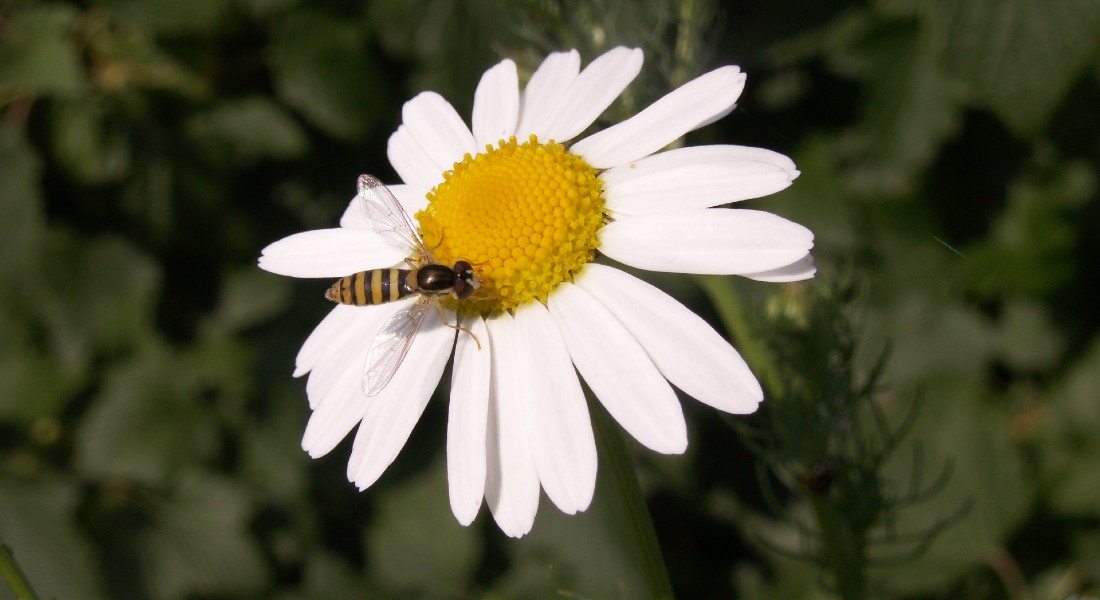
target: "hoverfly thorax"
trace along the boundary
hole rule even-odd
[[[418,292],[425,293],[443,294],[452,292],[458,279],[454,269],[445,265],[437,264],[428,264],[420,267],[415,271],[415,279]]]

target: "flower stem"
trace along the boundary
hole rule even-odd
[[[18,599],[23,600],[38,600],[39,597],[33,589],[29,581],[17,563],[9,547],[5,544],[0,544],[0,575],[8,584]]]
[[[845,600],[862,600],[867,597],[864,567],[866,563],[866,540],[864,532],[857,530],[840,514],[837,506],[824,498],[811,498],[813,509],[821,531],[823,550],[821,555],[825,560],[824,566],[831,574],[837,595]]]
[[[656,600],[672,599],[674,596],[667,570],[650,516],[630,457],[627,452],[621,433],[617,425],[601,406],[594,406],[591,411],[599,454],[611,480],[616,504],[620,507],[626,526],[628,541],[627,547],[637,550],[637,558],[645,574],[646,583],[650,597]]]

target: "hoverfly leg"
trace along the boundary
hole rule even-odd
[[[434,253],[443,243],[445,236],[445,228],[441,228],[440,235],[438,242],[428,248],[430,252]]]
[[[469,335],[475,342],[479,351],[482,349],[479,339],[476,336],[471,330],[457,323],[452,325],[453,324],[448,323],[442,308],[438,303],[435,303],[435,307],[440,317],[442,323],[446,326],[454,329],[459,332],[464,332]]]

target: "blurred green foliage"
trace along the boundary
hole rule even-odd
[[[803,174],[790,190],[746,206],[773,211],[811,227],[817,237],[818,280],[789,286],[730,281],[724,295],[683,277],[654,278],[720,327],[726,324],[771,392],[751,428],[787,414],[797,391],[835,402],[839,381],[863,382],[889,347],[871,402],[891,426],[906,432],[860,488],[847,470],[817,498],[894,498],[936,482],[918,502],[890,504],[867,525],[868,540],[936,530],[916,553],[870,544],[864,566],[869,597],[1050,599],[1100,593],[1100,317],[1094,283],[1100,275],[1100,3],[1095,0],[908,0],[753,2],[578,0],[371,0],[94,0],[80,2],[16,0],[0,4],[0,536],[44,598],[637,597],[645,587],[603,464],[595,501],[588,513],[566,518],[544,503],[531,536],[504,539],[484,511],[467,529],[449,515],[443,464],[446,394],[439,393],[399,459],[375,487],[361,495],[344,479],[348,442],[316,462],[297,448],[308,415],[303,382],[289,377],[297,347],[326,310],[322,286],[261,273],[253,263],[262,246],[296,231],[335,225],[362,171],[394,181],[384,150],[406,97],[435,88],[467,115],[478,76],[501,56],[516,58],[524,78],[547,51],[577,46],[588,60],[614,44],[639,45],[647,52],[644,73],[605,118],[616,121],[700,72],[721,64],[740,64],[750,78],[737,112],[689,137],[688,143],[739,143],[791,154]],[[823,598],[842,590],[818,559],[822,514],[787,462],[756,454],[723,418],[685,398],[691,445],[685,457],[654,456],[629,442],[676,593],[682,597]],[[861,292],[841,304],[829,299],[842,280]],[[830,335],[838,322],[851,325],[851,340]]]

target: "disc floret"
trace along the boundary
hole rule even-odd
[[[474,156],[468,154],[443,176],[445,180],[428,193],[429,205],[417,214],[421,235],[439,263],[451,264],[460,259],[470,261],[482,285],[471,299],[462,302],[462,309],[483,314],[512,309],[530,301],[546,302],[549,293],[562,281],[568,281],[586,264],[594,260],[598,246],[597,232],[604,222],[602,184],[595,169],[557,143],[539,143],[534,135],[521,144],[513,137]]]

